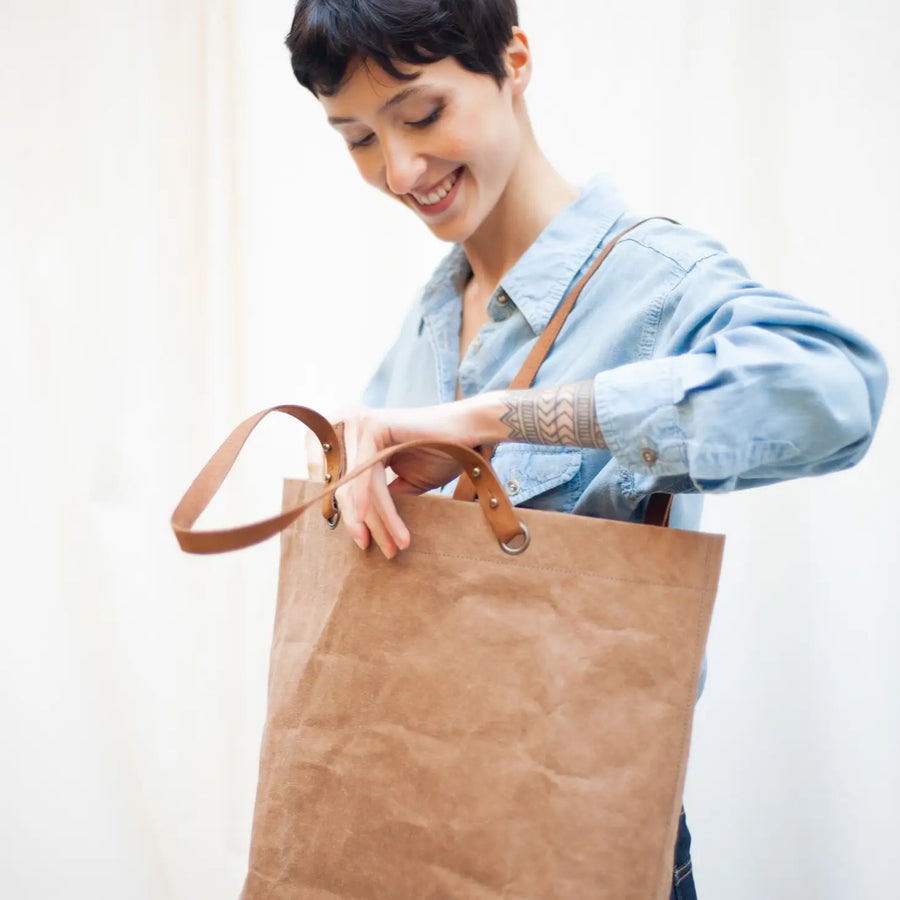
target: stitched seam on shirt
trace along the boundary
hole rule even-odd
[[[435,332],[434,327],[430,318],[426,318],[425,323],[429,334],[432,354],[434,358],[435,370],[439,395],[441,394],[445,382],[442,364],[442,357],[439,351],[438,335]]]
[[[653,340],[652,347],[649,348],[648,355],[651,359],[655,354],[659,334],[659,321],[669,302],[675,293],[682,285],[687,277],[699,263],[718,254],[718,251],[710,254],[695,261],[690,268],[686,269],[676,260],[648,245],[635,241],[637,243],[671,261],[681,269],[683,274],[672,286],[666,293],[662,299],[659,307],[655,330],[653,336]]]
[[[637,244],[667,259],[673,263],[686,274],[692,270],[700,263],[714,256],[721,255],[727,255],[721,250],[714,250],[694,260],[690,266],[686,267],[681,262],[657,247],[648,243],[636,235],[629,235],[621,238],[620,243],[624,243],[629,242]]]
[[[655,354],[659,331],[659,322],[666,307],[673,294],[683,283],[686,277],[702,262],[715,256],[724,255],[721,251],[713,251],[697,259],[687,268],[680,262],[664,252],[635,236],[626,236],[621,242],[632,242],[668,260],[681,270],[682,275],[663,296],[658,304],[658,310],[655,304],[653,312],[656,320],[652,341],[646,340],[647,345],[645,350],[645,337],[642,333],[639,349],[645,358],[652,358]]]
[[[682,274],[669,289],[663,292],[648,304],[648,309],[645,314],[641,334],[638,345],[638,354],[641,359],[649,359],[653,357],[659,333],[659,324],[664,310],[673,291],[683,282],[685,275],[682,269]]]

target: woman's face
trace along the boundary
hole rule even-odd
[[[402,72],[419,73],[415,81],[397,81],[373,63],[357,64],[336,96],[320,98],[331,124],[341,133],[365,181],[411,208],[441,240],[464,242],[474,236],[502,198],[518,159],[522,140],[522,117],[517,114],[515,98],[521,94],[527,79],[511,65],[511,75],[500,88],[492,76],[469,73],[451,56],[438,62],[422,66],[398,65]]]

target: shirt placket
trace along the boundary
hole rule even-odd
[[[513,309],[509,296],[502,287],[496,290],[488,303],[489,320],[478,332],[467,350],[466,354],[459,367],[459,380],[461,396],[470,397],[484,390],[489,380],[489,374],[497,361],[495,357],[497,347],[503,343],[497,324],[509,317]]]
[[[440,302],[435,304],[423,317],[436,368],[440,402],[450,402],[455,399],[459,354],[459,338],[461,322],[461,299],[449,289]]]

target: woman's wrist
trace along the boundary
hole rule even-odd
[[[549,445],[577,446],[603,449],[607,446],[597,419],[593,395],[593,380],[588,380],[554,388],[548,388],[489,392],[460,402],[464,423],[462,429],[475,445],[492,444],[507,441]]]
[[[477,395],[459,402],[464,421],[463,430],[469,437],[469,441],[473,446],[490,445],[509,440],[507,427],[501,420],[507,409],[504,399],[509,391],[493,391]]]

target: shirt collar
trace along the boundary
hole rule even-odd
[[[598,174],[585,185],[576,199],[552,220],[501,281],[502,288],[521,312],[535,333],[539,334],[547,324],[577,275],[585,267],[607,233],[625,211],[624,202],[608,176]],[[461,245],[456,245],[438,266],[423,293],[421,309],[423,316],[454,296],[459,299],[471,271]]]
[[[461,245],[454,244],[450,251],[437,266],[430,279],[423,290],[421,300],[421,311],[423,316],[445,305],[447,300],[454,297],[461,298],[466,283],[472,271]]]
[[[600,174],[587,183],[576,200],[555,217],[501,281],[501,286],[514,302],[537,335],[544,329],[577,275],[582,270],[614,223],[625,210],[623,201],[608,177]]]

